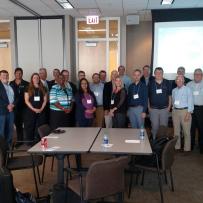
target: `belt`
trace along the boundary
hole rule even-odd
[[[133,108],[140,107],[144,107],[141,105],[131,105],[129,107]]]
[[[177,110],[183,110],[188,109],[188,107],[178,108],[175,107],[174,109]]]

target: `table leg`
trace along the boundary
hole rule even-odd
[[[59,154],[61,155],[56,155],[57,161],[58,163],[57,164],[58,168],[57,171],[58,169],[57,174],[57,184],[64,184],[64,159],[65,155],[63,155]]]

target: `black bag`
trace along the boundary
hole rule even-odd
[[[0,169],[0,202],[3,203],[14,203],[15,201],[14,194],[13,179],[12,175],[9,170],[4,167],[3,167],[1,168]]]
[[[159,138],[155,140],[151,143],[152,152],[154,152],[158,157],[159,162],[159,166],[161,166],[161,155],[164,148],[167,143],[171,138],[169,137],[162,137],[160,138]],[[135,164],[139,164],[151,167],[156,167],[157,165],[156,157],[155,155],[147,156],[149,155],[145,155],[141,156],[136,156],[135,159]]]
[[[36,203],[36,199],[29,193],[23,193],[19,191],[16,191],[15,193],[15,197],[16,203]]]

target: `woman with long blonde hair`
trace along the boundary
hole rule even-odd
[[[120,77],[118,75],[115,79],[113,90],[111,97],[110,114],[112,116],[112,120],[113,128],[125,128],[126,122],[126,115],[127,105],[126,101],[127,95],[126,91],[124,87],[124,85]]]

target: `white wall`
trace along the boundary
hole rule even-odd
[[[127,43],[126,41],[127,47],[127,72],[130,76],[134,68],[139,68],[141,69],[146,64],[150,65],[151,61],[152,41],[152,22],[150,21],[143,21],[138,25],[131,25],[127,26]]]
[[[35,19],[31,20],[17,20],[16,24],[17,40],[17,65],[24,69],[24,78],[30,81],[30,77],[33,72],[38,72],[39,68],[43,67],[47,68],[48,75],[48,79],[52,79],[52,71],[54,68],[58,68],[62,70],[64,67],[64,40],[62,23],[62,19],[41,19],[43,20]]]

